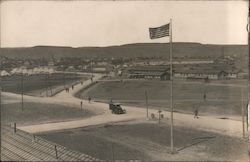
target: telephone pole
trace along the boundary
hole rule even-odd
[[[1,117],[2,104],[2,99],[1,96],[2,98],[1,94],[2,90],[2,86],[0,86],[0,115]],[[0,77],[0,79],[0,84],[2,81]],[[0,85],[2,85],[1,83]]]
[[[91,77],[93,80],[93,60],[91,58]]]
[[[23,72],[22,70],[21,77],[21,109],[23,112],[23,104],[24,106],[23,101]]]
[[[243,94],[243,90],[241,87],[241,102],[242,116],[242,129],[243,133],[242,131],[243,135],[243,138],[245,138],[245,114],[244,103]]]
[[[0,111],[2,107],[2,98],[1,97],[2,87],[0,85]],[[1,110],[0,112],[1,113]],[[0,115],[1,117],[1,114]]]
[[[146,104],[146,108],[147,118],[149,118],[148,113],[148,99],[147,90],[145,90],[145,96]]]

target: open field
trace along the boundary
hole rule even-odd
[[[64,89],[64,85],[66,87],[70,87],[78,82],[78,81],[82,80],[86,80],[90,77],[87,75],[70,74],[66,73],[64,74],[62,73],[57,73],[53,74],[41,74],[37,75],[23,76],[23,90],[24,94],[28,95],[37,96],[50,96],[55,94]],[[21,94],[22,92],[22,76],[20,75],[12,75],[14,76],[6,77],[2,77],[1,80],[1,86],[3,90],[3,91],[17,93]]]
[[[85,109],[86,110],[81,110],[79,106],[79,108],[74,108],[72,107],[53,104],[47,104],[28,102],[24,102],[24,108],[22,112],[21,107],[21,103],[2,104],[1,107],[1,122],[4,124],[8,124],[12,122],[16,122],[18,126],[36,124],[55,122],[60,122],[65,121],[76,120],[89,117],[93,115],[95,115],[94,112],[89,111]]]
[[[148,122],[130,123],[120,123],[101,126],[81,128],[58,132],[52,132],[41,134],[39,135],[46,139],[63,145],[71,149],[79,151],[101,159],[107,159],[111,160],[114,155],[114,159],[121,159],[125,160],[132,159],[155,160],[217,160],[247,160],[247,143],[240,139],[224,136],[214,133],[197,130],[185,127],[174,127],[174,132],[175,136],[174,140],[175,148],[180,153],[172,155],[170,153],[170,126],[166,123],[162,123],[160,127],[156,121],[146,121]]]
[[[198,107],[199,114],[206,115],[204,114],[214,115],[237,116],[241,115],[241,107],[242,99],[246,102],[247,94],[246,80],[235,80],[213,81],[209,83],[205,83],[201,81],[192,81],[178,80],[174,82],[174,99],[175,111],[187,113],[192,113]],[[128,80],[121,82],[118,81],[114,82],[110,81],[98,83],[88,89],[81,91],[75,96],[86,99],[91,96],[93,100],[105,102],[109,102],[111,99],[115,102],[119,102],[128,105],[132,105],[141,106],[145,107],[146,104],[145,99],[145,90],[147,90],[149,107],[154,108],[160,109],[169,110],[170,100],[170,81],[150,81],[140,80],[126,81]],[[204,101],[204,94],[206,94],[206,98]],[[242,90],[242,97],[241,97],[241,88]]]

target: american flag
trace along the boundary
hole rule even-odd
[[[169,30],[169,26],[171,25],[167,24],[162,26],[154,28],[149,28],[150,38],[151,39],[155,39],[167,36],[170,36]]]

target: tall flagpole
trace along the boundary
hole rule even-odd
[[[23,92],[24,94],[23,89],[23,71],[22,69],[21,80],[21,90],[22,88],[21,97],[21,109],[23,112],[23,106],[24,108],[23,104],[24,106],[23,96]]]
[[[250,81],[250,54],[248,57],[248,80],[247,85],[248,89],[247,93],[248,91],[247,95],[248,93],[247,98],[247,110],[245,111],[247,111],[246,113],[247,117],[246,121],[247,119],[247,131],[249,131],[249,119],[248,119],[250,114],[247,114],[249,113],[248,109],[248,105],[250,101],[250,85],[249,87]],[[250,30],[249,32],[250,26],[249,28],[250,22],[250,6],[247,7],[249,7],[248,16],[247,28],[248,34],[248,45],[250,44]],[[248,53],[250,52],[250,46],[248,46]]]
[[[173,65],[172,58],[173,60],[172,51],[172,19],[170,19],[170,29],[169,27],[170,37],[169,43],[170,49],[169,47],[170,51],[170,81],[171,85],[170,92],[170,98],[171,114],[171,153],[174,153],[174,141],[173,137],[174,139],[173,134]]]

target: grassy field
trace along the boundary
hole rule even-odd
[[[179,80],[174,82],[174,90],[173,94],[175,110],[180,112],[191,113],[198,107],[199,114],[226,115],[235,115],[239,116],[241,113],[241,86],[243,90],[243,100],[246,100],[247,96],[247,89],[245,80],[235,80],[217,81],[213,81],[209,83],[205,83],[200,81],[191,81]],[[97,101],[109,102],[111,98],[115,102],[119,102],[128,105],[145,106],[145,90],[147,91],[148,97],[148,101],[149,107],[153,107],[162,109],[169,110],[170,100],[170,81],[157,81],[133,80],[135,81],[111,82],[101,82],[95,85],[84,91],[80,91],[77,95],[77,97],[83,98],[87,99],[89,95],[90,96]],[[204,101],[204,94],[206,94],[206,98]]]
[[[90,77],[86,75],[67,74],[57,73],[53,74],[49,74],[51,75],[44,74],[25,76],[23,78],[23,90],[24,94],[35,96],[49,96],[53,95],[64,88],[64,85],[69,87],[77,82],[81,80],[86,80]],[[12,75],[14,76],[6,77],[2,77],[1,80],[1,86],[3,90],[3,91],[17,93],[22,93],[22,76],[20,75]]]
[[[12,122],[16,122],[18,126],[23,125],[27,125],[45,123],[53,122],[66,121],[80,119],[92,116],[95,113],[86,110],[82,110],[79,108],[75,108],[66,106],[51,104],[45,104],[37,103],[25,102],[23,112],[21,109],[21,103],[17,103],[5,104],[1,105],[1,123],[6,124],[8,124]]]
[[[124,123],[94,127],[75,129],[59,132],[52,132],[44,134],[39,134],[44,138],[65,146],[74,150],[80,151],[95,157],[106,160],[111,160],[112,158],[126,160],[131,159],[154,160],[192,160],[190,161],[199,160],[238,160],[240,159],[247,160],[247,143],[242,140],[209,132],[195,130],[191,128],[179,127],[174,127],[174,132],[175,136],[174,140],[175,148],[179,153],[173,156],[169,154],[170,150],[170,126],[166,124],[160,126],[155,122],[151,122],[145,123],[138,123],[128,124]]]

